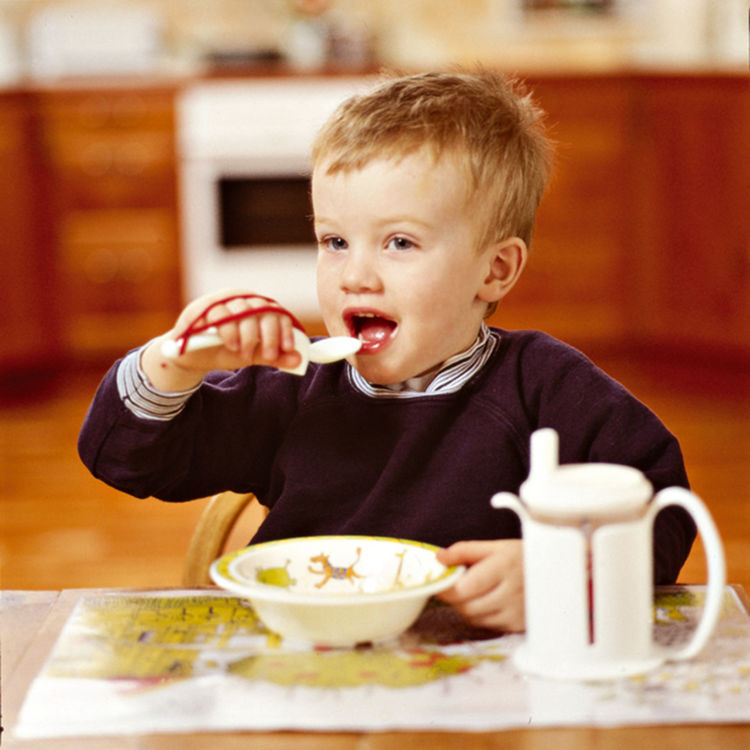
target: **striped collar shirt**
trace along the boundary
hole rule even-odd
[[[449,358],[437,370],[400,383],[385,386],[370,383],[352,367],[348,366],[349,380],[356,389],[366,395],[377,398],[411,398],[429,395],[453,393],[461,389],[484,365],[492,355],[499,342],[499,335],[489,329],[486,324],[482,323],[477,339],[469,348]]]

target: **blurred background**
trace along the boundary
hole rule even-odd
[[[126,497],[91,478],[76,457],[76,435],[97,382],[115,358],[170,327],[184,302],[198,293],[244,280],[292,308],[313,333],[322,332],[311,290],[315,263],[308,219],[307,152],[316,127],[339,99],[371,83],[383,68],[405,72],[481,64],[518,76],[535,92],[558,146],[558,162],[540,213],[528,271],[491,322],[507,328],[540,328],[580,348],[650,405],[681,440],[694,488],[710,505],[726,542],[730,580],[750,586],[750,153],[750,77],[748,73],[748,2],[741,0],[12,0],[0,0],[0,556],[0,588],[178,585],[187,542],[205,501],[176,506]],[[703,581],[706,567],[698,544],[680,580]]]

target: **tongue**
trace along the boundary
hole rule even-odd
[[[358,334],[359,339],[365,343],[377,343],[386,339],[394,328],[394,324],[390,321],[379,318],[364,318],[359,321]]]

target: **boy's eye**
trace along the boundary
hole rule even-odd
[[[338,236],[323,237],[319,242],[320,245],[330,250],[336,251],[345,250],[348,246],[347,241]]]
[[[414,247],[414,243],[408,239],[403,237],[392,237],[388,243],[388,247],[397,250],[406,250],[410,249]]]

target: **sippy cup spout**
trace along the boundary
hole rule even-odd
[[[559,440],[557,432],[551,428],[537,429],[531,436],[530,447],[530,467],[529,478],[538,478],[551,474],[557,470],[559,461]]]

